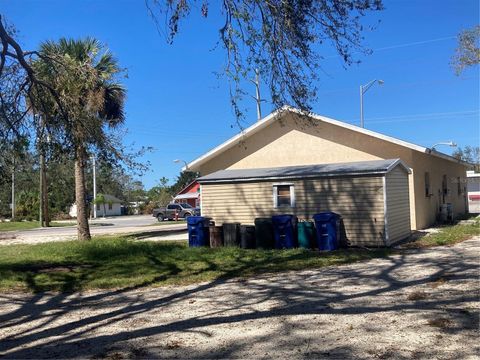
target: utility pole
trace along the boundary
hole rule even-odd
[[[92,156],[93,172],[93,205],[94,203],[93,210],[93,216],[96,220],[97,216],[97,208],[95,203],[96,197],[96,160],[95,156]]]
[[[15,204],[15,157],[13,157],[13,161],[12,178],[12,189],[11,187],[12,194],[11,198],[12,204],[11,202],[12,217],[12,221],[14,221],[16,213]]]
[[[39,210],[39,221],[41,227],[49,227],[48,200],[48,190],[45,166],[44,141],[44,137],[43,133],[45,125],[42,117],[40,115],[40,122],[41,134],[38,140],[39,142],[39,151],[40,179],[39,188],[40,194],[39,201],[40,199]]]
[[[41,148],[40,159],[40,216],[40,227],[49,227],[48,210],[48,206],[47,183],[45,167],[45,157],[42,149]]]
[[[257,121],[261,120],[262,116],[261,115],[261,97],[260,93],[259,74],[259,70],[257,69],[255,69],[255,79],[250,81],[255,85],[256,89],[256,96],[252,98],[254,98],[255,99],[257,107]]]
[[[43,193],[43,201],[44,211],[43,209],[44,221],[45,227],[49,227],[49,215],[48,194],[48,188],[47,173],[46,168],[45,155],[43,155],[42,173],[43,181],[42,179],[43,190],[42,195]]]

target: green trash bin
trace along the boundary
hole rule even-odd
[[[302,222],[298,222],[297,226],[298,236],[298,243],[300,248],[311,249],[312,249],[315,242],[315,230],[314,223],[309,221],[304,221]]]

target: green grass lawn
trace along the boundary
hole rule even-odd
[[[137,241],[125,237],[97,237],[88,242],[73,241],[49,243],[34,245],[16,245],[2,246],[0,254],[0,290],[17,290],[39,292],[52,290],[65,292],[86,289],[109,288],[122,288],[152,285],[180,285],[212,280],[220,278],[245,277],[260,273],[315,268],[335,264],[343,264],[387,255],[389,251],[385,249],[371,251],[363,250],[343,250],[326,254],[298,249],[292,250],[244,250],[236,248],[188,248],[186,242],[159,242]]]
[[[262,273],[298,270],[343,264],[386,256],[402,250],[378,249],[371,250],[359,249],[342,250],[326,253],[299,249],[289,250],[245,250],[237,248],[188,248],[186,241],[170,242],[135,241],[133,234],[124,236],[96,237],[87,242],[73,241],[48,243],[33,245],[8,245],[0,247],[0,291],[10,291],[15,290],[36,292],[49,291],[69,292],[89,289],[126,288],[146,286],[181,285],[234,277],[246,277]],[[404,246],[412,248],[454,244],[476,235],[480,235],[480,226],[476,225],[461,225],[444,227],[440,233],[429,235]]]
[[[476,220],[476,223],[471,225],[462,225],[446,226],[441,228],[440,232],[427,235],[421,238],[414,242],[405,244],[404,247],[411,248],[420,248],[436,246],[448,245],[452,245],[459,242],[463,241],[474,236],[480,235],[480,222]]]
[[[40,223],[37,221],[21,221],[16,222],[0,222],[0,231],[26,230],[32,229],[40,227]],[[76,225],[76,223],[74,222],[51,222],[50,225],[52,227],[62,227]]]

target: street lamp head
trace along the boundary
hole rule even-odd
[[[377,80],[377,81],[379,85],[383,85],[384,84],[384,80]]]
[[[180,159],[176,159],[172,161],[175,163],[182,163],[184,164],[184,168],[181,170],[186,171],[188,171],[188,163],[184,160]]]
[[[435,147],[439,145],[444,145],[452,147],[457,147],[457,144],[455,142],[451,141],[447,142],[439,142],[435,144],[430,148],[433,150],[435,150]]]

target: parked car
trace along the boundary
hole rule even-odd
[[[153,209],[153,216],[157,218],[159,222],[166,219],[171,220],[178,218],[186,218],[193,215],[200,215],[200,209],[194,208],[190,205],[186,203],[176,203],[174,204],[170,204],[165,207],[161,208],[157,208]]]

